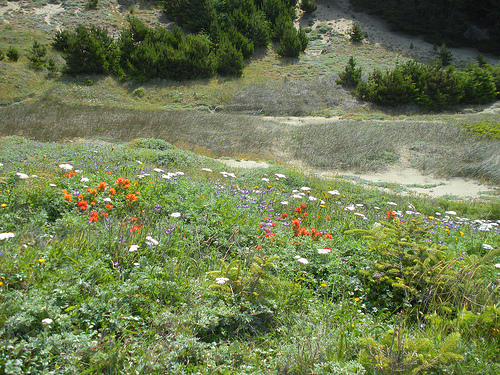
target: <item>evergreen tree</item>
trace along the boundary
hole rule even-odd
[[[349,34],[352,42],[357,43],[361,42],[364,38],[364,36],[361,27],[356,23],[355,22]]]
[[[446,44],[443,43],[440,49],[438,61],[440,62],[441,66],[445,67],[450,65],[453,59],[453,56],[451,52],[447,47]]]
[[[37,70],[38,70],[42,69],[45,65],[46,61],[46,46],[41,44],[36,41],[35,40],[30,51],[27,57],[32,63],[33,68]]]
[[[339,73],[339,79],[335,81],[339,85],[347,87],[357,87],[357,86],[361,79],[362,69],[360,68],[356,68],[356,63],[353,56],[351,56],[343,72]]]

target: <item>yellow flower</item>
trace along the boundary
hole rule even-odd
[[[0,286],[4,285],[3,284],[3,283],[4,282],[0,281]]]
[[[327,287],[327,285],[323,283],[320,285],[323,287]]]
[[[460,235],[463,236],[464,236],[464,232],[460,231]]]
[[[429,216],[430,221],[431,220],[434,220],[434,217],[433,216]]]
[[[4,203],[0,205],[2,207],[6,207],[7,205]]]
[[[38,262],[41,264],[45,262],[45,260],[41,258],[40,258],[39,257]]]
[[[357,303],[359,300],[359,298],[356,297],[355,300]]]

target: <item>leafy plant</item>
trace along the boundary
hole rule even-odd
[[[351,29],[348,34],[349,34],[350,37],[352,42],[357,43],[359,43],[363,41],[365,37],[361,28],[358,23],[354,23]]]
[[[46,51],[46,46],[41,44],[37,41],[35,40],[29,53],[27,57],[32,63],[33,68],[37,70],[38,70],[42,69],[45,65],[47,58],[46,60],[47,49]]]
[[[265,303],[269,299],[275,298],[276,294],[275,288],[277,285],[277,280],[269,273],[275,266],[273,260],[277,259],[277,256],[266,258],[261,258],[254,256],[250,261],[243,263],[239,260],[235,260],[228,264],[223,260],[221,260],[221,269],[217,271],[211,271],[207,273],[210,277],[215,278],[215,283],[209,286],[210,288],[222,291],[226,295],[237,300],[246,300],[257,303]]]
[[[361,79],[362,69],[360,68],[356,68],[356,63],[353,56],[351,56],[343,72],[339,73],[339,78],[336,83],[343,86],[352,87],[356,87],[359,83]]]
[[[20,55],[17,49],[11,46],[7,51],[6,55],[9,59],[10,61],[17,62],[20,56]]]
[[[368,369],[372,369],[381,374],[396,374],[400,373],[413,374],[424,374],[431,370],[438,370],[449,363],[461,360],[464,357],[457,353],[459,343],[461,336],[458,332],[454,332],[439,340],[421,335],[413,335],[399,325],[397,327],[386,332],[378,339],[370,337],[362,338],[360,341],[362,348],[359,359]]]

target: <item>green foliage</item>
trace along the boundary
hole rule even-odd
[[[43,68],[44,67],[47,60],[46,55],[47,53],[46,46],[39,43],[35,40],[29,53],[27,57],[31,62],[34,69],[39,70]]]
[[[315,12],[317,8],[317,7],[315,3],[315,0],[301,0],[300,5],[300,9],[302,9],[306,14]]]
[[[57,40],[58,48],[64,48],[66,42],[67,46],[63,51],[66,62],[65,72],[69,74],[104,74],[117,75],[120,71],[119,60],[120,52],[118,47],[113,38],[108,35],[107,29],[92,25],[89,29],[83,25],[79,25],[74,32],[66,36],[62,34]]]
[[[3,50],[1,48],[0,51],[0,61],[4,60],[5,58],[5,54]]]
[[[369,297],[375,305],[395,311],[408,307],[417,318],[421,312],[437,311],[443,314],[456,313],[462,308],[465,299],[471,300],[484,297],[477,295],[473,296],[467,295],[471,285],[486,272],[485,263],[500,251],[488,253],[483,259],[476,256],[457,256],[447,251],[445,246],[426,242],[432,227],[426,226],[423,220],[414,219],[407,222],[401,222],[396,217],[393,222],[384,222],[369,230],[349,230],[345,234],[361,234],[370,241],[370,251],[376,256],[372,268],[360,271],[370,286]],[[391,210],[388,215],[392,214]]]
[[[232,42],[226,37],[223,37],[219,45],[216,57],[217,59],[217,72],[222,75],[235,76],[241,76],[243,70],[244,64],[244,60],[242,52],[236,48]]]
[[[97,9],[98,4],[99,0],[89,0],[86,5],[89,9]]]
[[[490,69],[486,67],[473,66],[469,66],[464,76],[464,96],[462,100],[464,103],[483,104],[494,101],[497,95],[498,89],[496,86],[494,78]]]
[[[343,72],[339,73],[339,79],[335,81],[339,85],[350,87],[357,87],[361,79],[362,69],[360,68],[356,68],[356,63],[353,56],[351,56]]]
[[[444,43],[443,43],[440,48],[438,55],[439,56],[438,61],[439,62],[441,66],[445,67],[451,65],[452,59],[453,61],[453,56],[451,52]]]
[[[362,30],[358,23],[354,23],[351,29],[348,34],[349,34],[350,37],[352,42],[357,43],[359,43],[363,41],[364,37],[364,35]]]
[[[500,139],[500,121],[486,120],[484,121],[480,121],[473,123],[462,123],[460,126],[470,132],[474,138],[499,139]]]
[[[11,46],[7,51],[6,55],[9,59],[10,61],[17,62],[20,56],[20,55],[17,49]]]
[[[255,256],[248,261],[243,262],[239,260],[235,260],[228,264],[221,259],[221,269],[216,271],[211,271],[206,274],[215,279],[215,283],[210,286],[210,288],[218,290],[229,297],[229,301],[238,301],[238,303],[245,300],[249,301],[253,303],[267,304],[269,299],[275,298],[277,294],[276,289],[278,286],[278,281],[270,273],[275,267],[273,261],[278,258],[277,256],[266,258],[260,258]]]
[[[383,374],[393,374],[397,373],[416,374],[425,374],[429,371],[441,369],[441,366],[464,359],[461,355],[457,353],[459,343],[461,336],[458,332],[454,332],[439,340],[419,334],[413,336],[398,325],[396,328],[388,331],[383,334],[377,339],[370,337],[364,338],[360,340],[363,348],[360,354],[359,360],[367,369],[374,370],[378,373]]]

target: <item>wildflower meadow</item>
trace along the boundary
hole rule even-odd
[[[159,139],[136,139],[127,143],[85,142],[45,143],[14,136],[0,139],[0,374],[453,374],[498,374],[500,370],[500,206],[492,201],[457,201],[412,195],[396,195],[373,188],[369,189],[339,179],[323,180],[277,165],[253,170],[229,169],[215,160],[178,149]]]

